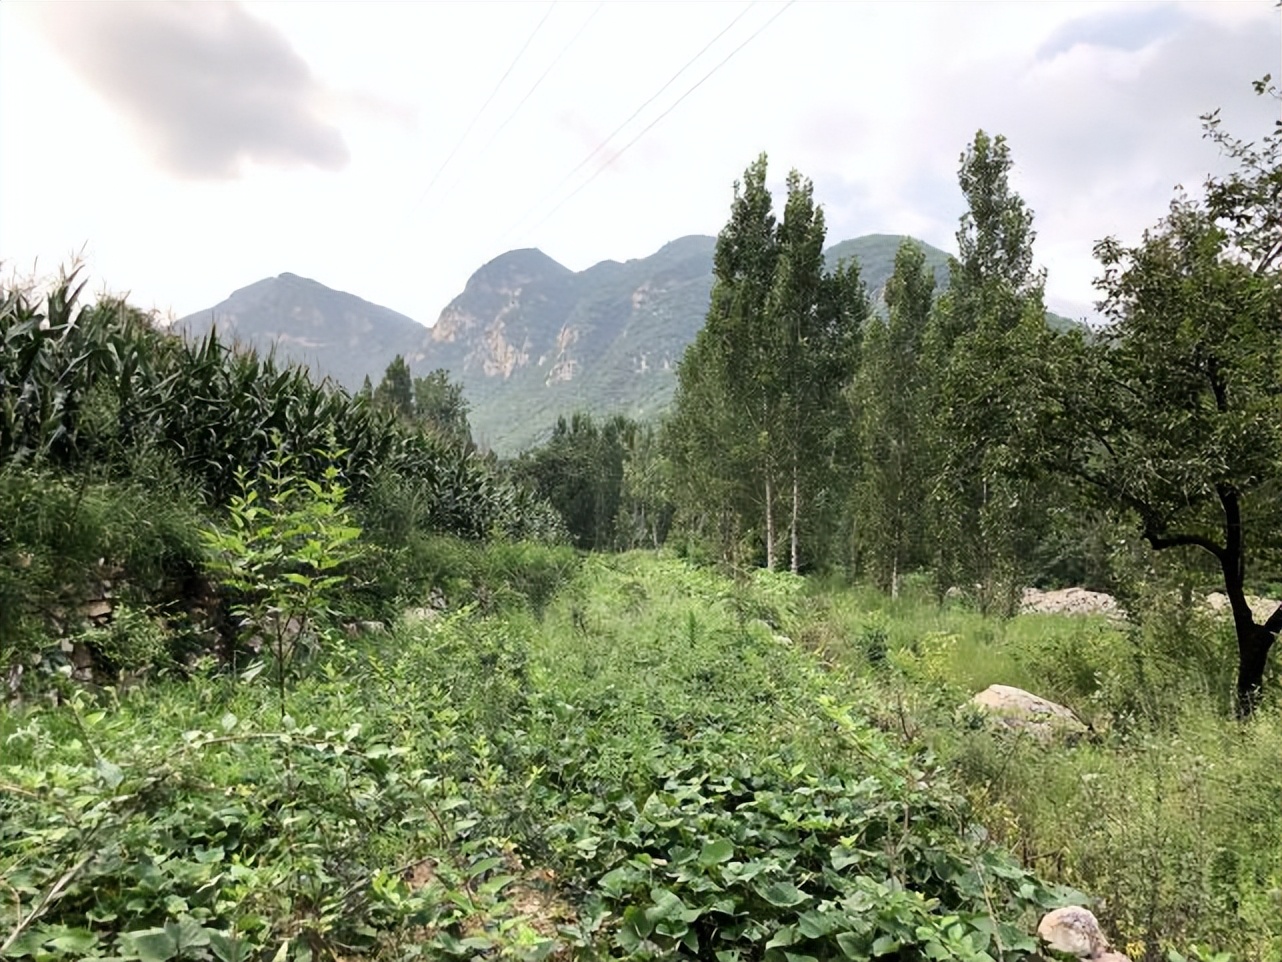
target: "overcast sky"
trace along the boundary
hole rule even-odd
[[[4,3],[0,4],[0,257],[7,271],[50,271],[83,245],[95,286],[130,294],[136,304],[180,316],[212,305],[258,279],[290,270],[431,323],[477,267],[512,247],[537,247],[571,268],[644,256],[679,235],[718,232],[727,217],[734,182],[758,152],[768,151],[777,199],[789,167],[813,178],[833,242],[871,232],[910,233],[951,251],[963,201],[955,182],[959,156],[978,128],[1007,135],[1015,163],[1014,184],[1036,213],[1036,260],[1048,269],[1050,306],[1078,316],[1091,310],[1094,241],[1112,233],[1130,242],[1162,215],[1178,183],[1193,188],[1222,161],[1200,134],[1199,115],[1220,106],[1229,129],[1256,138],[1272,126],[1278,103],[1254,96],[1249,83],[1266,73],[1282,75],[1282,30],[1275,0],[1199,3],[690,2],[352,3]]]

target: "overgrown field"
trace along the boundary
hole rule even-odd
[[[1004,624],[959,611],[757,572],[736,580],[653,554],[579,558],[562,548],[422,542],[416,563],[439,565],[448,608],[415,611],[384,631],[326,635],[323,647],[294,662],[282,694],[260,662],[161,669],[137,687],[92,691],[63,683],[58,699],[27,700],[0,719],[0,956],[40,959],[627,958],[984,960],[1028,958],[1038,912],[1084,889],[1132,958],[1282,959],[1279,853],[1282,737],[1273,708],[1246,723],[1231,722],[1186,643],[1219,627],[1176,624],[1181,612],[1156,612],[1135,632],[1082,618],[1021,617]],[[959,705],[992,680],[1020,684],[1068,703],[1093,722],[1095,732],[1075,745],[1048,746],[992,733]]]

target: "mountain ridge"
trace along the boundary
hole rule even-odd
[[[478,268],[430,326],[363,299],[288,272],[239,288],[220,304],[180,319],[175,326],[188,337],[202,336],[212,325],[260,351],[274,348],[279,356],[308,366],[315,376],[330,377],[349,390],[358,390],[367,375],[376,384],[395,355],[403,355],[417,376],[442,368],[465,389],[477,442],[507,456],[546,437],[559,416],[581,409],[600,415],[623,413],[639,419],[654,417],[666,407],[676,386],[676,365],[704,322],[711,292],[715,236],[694,234],[673,239],[648,256],[624,261],[602,260],[581,271],[574,271],[535,247],[504,252]],[[835,243],[824,252],[829,265],[854,256],[876,307],[884,311],[883,292],[904,235],[872,234]],[[950,255],[919,240],[940,290],[947,284]]]

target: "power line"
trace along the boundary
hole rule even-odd
[[[516,116],[524,105],[578,39],[605,4],[605,0],[599,0],[597,5],[576,32],[557,54],[509,115],[501,124],[481,151],[483,155],[503,130]]]
[[[480,117],[488,107],[548,19],[558,0],[552,0],[544,14],[513,59],[485,101],[469,122],[463,134],[443,162],[437,169],[418,199],[416,206],[422,204],[443,172],[454,158],[473,129]]]
[[[534,225],[530,229],[531,233],[536,230],[608,168],[632,146],[636,143],[650,130],[666,117],[683,101],[692,94],[718,71],[741,50],[764,31],[797,1],[789,0],[774,15],[736,47],[722,60],[628,142],[605,163],[596,169],[591,176],[558,203]]]
[[[757,0],[751,1],[723,28],[696,53],[653,94],[638,107],[590,152],[552,188],[538,201],[523,213],[519,219],[500,237],[499,244],[510,235],[539,207],[553,196],[583,168],[589,163],[624,129],[651,104],[656,100],[746,15],[751,8],[756,5]]]
[[[564,56],[580,37],[605,4],[605,0],[599,0],[596,6],[574,34],[555,56],[543,72],[530,87],[522,98],[494,132],[479,152],[479,157],[484,157],[502,132],[518,114],[522,108]],[[451,190],[457,187],[467,175],[465,174],[451,185]]]

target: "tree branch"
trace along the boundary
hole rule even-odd
[[[1282,631],[1282,604],[1279,604],[1273,613],[1265,622],[1262,627],[1265,632],[1275,635]]]
[[[1162,550],[1173,547],[1190,546],[1199,547],[1208,552],[1223,563],[1225,556],[1225,548],[1206,537],[1193,534],[1185,534],[1163,535],[1152,531],[1146,526],[1143,536],[1154,550]]]

